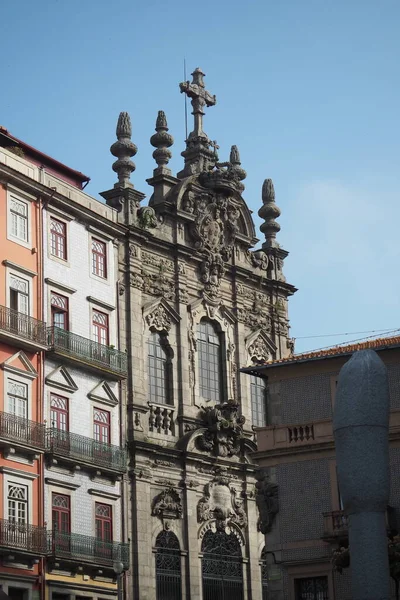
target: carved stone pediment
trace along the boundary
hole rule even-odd
[[[279,511],[279,493],[278,485],[272,482],[267,474],[261,471],[255,473],[257,481],[256,484],[256,502],[259,512],[258,529],[261,533],[266,534],[270,532],[276,515]]]
[[[149,303],[143,307],[143,315],[146,325],[150,328],[157,331],[164,331],[168,332],[170,330],[172,323],[177,323],[181,320],[179,314],[170,306],[166,300],[162,298],[158,301]]]
[[[205,493],[203,497],[199,502],[197,508],[198,522],[210,520],[215,520],[217,529],[224,530],[229,523],[234,523],[241,527],[247,526],[247,517],[243,505],[243,500],[240,496],[237,491],[230,483],[230,478],[227,472],[226,468],[219,468],[213,479],[205,488]]]
[[[259,330],[250,335],[246,340],[246,345],[249,357],[251,362],[255,363],[260,362],[264,362],[273,358],[275,354],[276,350],[276,346],[264,332],[263,330],[259,329]]]
[[[232,400],[225,403],[219,404],[212,407],[202,407],[202,416],[206,430],[197,439],[197,445],[200,450],[207,451],[218,457],[230,457],[239,454],[241,449],[241,441],[243,437],[243,425],[245,421],[245,417],[239,414],[239,404]]]
[[[157,516],[163,519],[166,518],[170,519],[173,518],[182,518],[183,511],[182,506],[181,499],[178,493],[174,488],[170,486],[158,494],[153,500],[152,515]]]

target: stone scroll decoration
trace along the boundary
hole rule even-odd
[[[160,517],[162,519],[166,518],[169,519],[177,519],[182,518],[183,512],[181,499],[177,491],[171,486],[169,486],[158,494],[153,500],[152,515]]]
[[[257,471],[255,474],[257,481],[255,486],[256,488],[256,503],[259,511],[258,530],[265,535],[271,531],[276,515],[279,511],[279,502],[278,485],[272,482],[267,474],[262,471]]]
[[[243,425],[245,421],[245,417],[239,414],[239,405],[236,401],[232,400],[227,402],[210,407],[202,407],[202,416],[205,426],[205,430],[197,439],[197,445],[200,450],[207,451],[218,457],[230,457],[239,454],[241,449],[241,441],[243,438]]]
[[[243,504],[243,500],[238,493],[235,487],[231,485],[229,476],[226,468],[220,467],[216,472],[212,481],[205,486],[205,491],[204,496],[200,500],[197,507],[197,512],[198,522],[202,522],[211,520],[215,520],[217,530],[223,530],[231,524],[235,524],[242,528],[247,525],[247,518]]]

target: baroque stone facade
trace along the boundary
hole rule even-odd
[[[286,299],[296,291],[282,276],[282,263],[287,254],[276,241],[278,213],[272,182],[264,184],[262,197],[265,238],[262,249],[254,250],[257,239],[251,213],[242,195],[246,173],[241,165],[237,146],[232,146],[228,162],[219,162],[215,145],[203,131],[204,107],[215,105],[215,97],[205,90],[204,74],[197,68],[190,83],[185,81],[180,88],[192,100],[194,127],[187,140],[182,171],[174,176],[168,166],[173,142],[164,112],[159,112],[151,141],[157,166],[148,182],[154,189],[148,207],[139,207],[145,195],[135,189],[128,175],[135,169],[131,159],[137,148],[130,140],[130,117],[122,115],[117,128],[118,142],[110,149],[119,159],[112,165],[119,178],[114,187],[102,194],[108,205],[118,210],[118,223],[126,232],[119,248],[118,264],[120,332],[119,348],[128,352],[130,374],[123,390],[127,420],[124,431],[130,454],[128,517],[126,521],[131,542],[131,567],[124,580],[127,598],[153,600],[161,597],[158,569],[161,543],[180,553],[174,576],[183,598],[201,599],[206,582],[204,548],[213,548],[213,536],[224,535],[238,557],[237,585],[247,599],[260,600],[262,592],[261,554],[265,538],[257,523],[273,518],[274,509],[257,509],[255,468],[251,455],[255,448],[252,415],[250,379],[239,372],[241,366],[287,356],[291,351]]]

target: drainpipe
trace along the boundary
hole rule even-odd
[[[44,312],[43,291],[44,285],[43,262],[43,202],[41,197],[37,197],[38,209],[36,228],[37,254],[37,269],[38,273],[37,290],[37,316],[40,321],[44,322]],[[44,424],[44,400],[43,396],[44,382],[44,351],[38,352],[38,370],[39,376],[37,379],[37,417],[40,424]],[[39,526],[44,527],[45,514],[44,509],[44,457],[42,453],[39,458],[39,469],[40,481],[38,493],[39,498],[38,515],[38,522]],[[41,557],[39,565],[40,596],[41,600],[45,600],[45,559]],[[46,543],[47,541],[47,533],[46,535]]]

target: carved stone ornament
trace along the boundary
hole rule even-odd
[[[241,527],[247,526],[247,517],[243,505],[243,500],[240,496],[235,488],[230,486],[230,477],[228,476],[226,468],[220,468],[210,483],[206,485],[204,497],[198,502],[197,511],[198,522],[215,520],[217,530],[223,530],[230,524],[235,524]]]
[[[266,361],[270,358],[270,350],[267,344],[262,335],[259,335],[252,343],[249,347],[248,350],[250,358],[253,362],[257,362]]]
[[[164,307],[159,305],[152,312],[146,316],[146,322],[149,327],[158,331],[169,331],[171,327],[171,319]]]
[[[238,221],[240,213],[233,200],[223,194],[188,190],[182,201],[182,208],[194,215],[195,219],[190,230],[196,248],[203,256],[203,261],[200,268],[200,277],[203,284],[205,293],[212,299],[218,298],[220,284],[224,271],[224,265],[231,257],[238,228]]]
[[[142,270],[140,274],[135,273],[131,273],[130,278],[130,285],[151,295],[165,298],[167,300],[175,300],[175,287],[174,280],[167,276],[161,268],[157,274],[151,274],[143,270]]]
[[[160,517],[161,519],[182,518],[183,509],[180,496],[173,487],[169,487],[164,490],[154,498],[152,510],[152,515]]]
[[[258,530],[264,535],[270,532],[276,515],[279,511],[279,502],[278,485],[272,482],[267,474],[259,470],[255,475],[257,480],[255,487],[256,487],[256,503],[259,511]]]
[[[154,210],[152,207],[144,206],[139,209],[137,214],[138,218],[138,225],[143,229],[157,228],[157,218]]]
[[[256,268],[263,269],[261,270],[266,271],[268,267],[269,261],[267,254],[263,250],[251,251],[250,250],[246,252],[246,256],[250,263]]]
[[[241,449],[241,441],[243,437],[243,425],[245,421],[245,417],[239,414],[239,404],[235,401],[231,400],[225,403],[216,405],[212,407],[202,407],[203,414],[202,415],[206,429],[196,441],[200,450],[211,452],[215,457],[230,457],[239,454]]]

